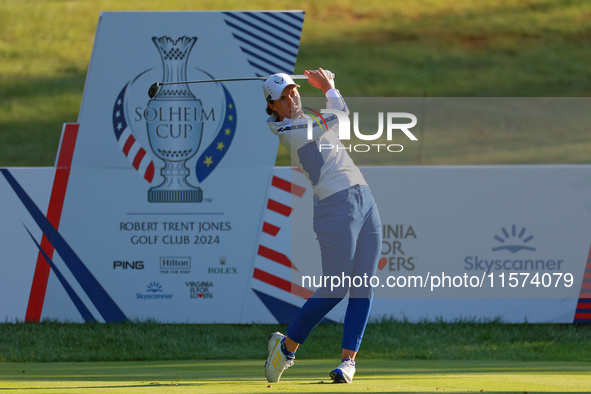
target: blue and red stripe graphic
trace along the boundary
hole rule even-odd
[[[581,287],[579,298],[577,305],[573,322],[576,323],[591,323],[591,247],[590,249],[588,259],[586,264]]]
[[[246,55],[248,63],[254,68],[256,76],[264,76],[281,72],[289,74],[293,73],[297,56],[304,19],[304,14],[300,12],[224,12],[225,22],[231,29],[233,37],[237,40],[242,51]]]
[[[105,322],[120,322],[128,319],[63,237],[58,230],[68,182],[71,164],[79,126],[75,124],[70,124],[65,127],[61,144],[53,187],[47,215],[46,217],[8,169],[0,169],[1,173],[43,233],[41,245],[34,238],[33,241],[39,250],[39,254],[25,319],[29,321],[40,321],[50,270],[54,272],[84,320],[88,322],[98,320],[92,314],[89,309],[67,281],[61,271],[52,260],[52,254],[56,251],[90,300]],[[26,230],[33,239],[30,230],[25,226]]]
[[[77,138],[79,126],[78,124],[66,124],[63,131],[57,163],[55,176],[48,209],[47,214],[47,218],[53,227],[59,228],[60,220],[63,208],[64,200],[69,178],[70,170]],[[32,284],[27,310],[25,316],[25,321],[39,322],[41,317],[51,266],[48,264],[44,255],[51,260],[54,250],[53,246],[45,235],[43,235]]]

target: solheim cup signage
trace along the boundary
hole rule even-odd
[[[119,319],[149,318],[172,322],[237,322],[250,319],[251,313],[243,315],[241,299],[248,293],[256,297],[250,288],[253,260],[256,253],[264,201],[273,171],[278,143],[265,127],[266,113],[261,109],[263,81],[163,85],[157,95],[150,97],[147,89],[156,82],[172,82],[240,77],[256,77],[273,71],[293,74],[303,19],[303,12],[106,12],[101,14],[78,121],[79,126],[59,231],[78,259],[64,264],[56,254],[55,266],[65,273],[64,281],[73,286],[72,295],[64,293],[64,284],[49,277],[43,314],[57,318],[114,321],[84,293],[95,294],[86,280],[70,275],[68,265],[84,264],[121,312]],[[256,60],[274,52],[267,34],[253,32],[252,23],[269,32],[275,32],[280,21],[293,49],[281,55],[280,65],[259,65]],[[261,302],[254,300],[262,314],[269,313]],[[76,295],[80,295],[80,302],[62,302]]]
[[[150,145],[154,154],[165,162],[165,166],[161,171],[164,180],[161,185],[150,188],[148,195],[148,202],[201,202],[203,198],[202,190],[198,187],[192,185],[187,181],[190,171],[185,165],[186,161],[196,154],[201,143],[203,128],[203,123],[201,119],[203,110],[201,101],[192,94],[187,84],[166,85],[149,103],[144,116],[147,126]],[[163,76],[163,82],[187,81],[186,67],[190,52],[198,37],[181,37],[174,41],[169,37],[163,36],[153,38],[161,57],[164,71]]]
[[[154,77],[154,69],[149,69],[142,72],[131,81],[126,84],[116,99],[113,112],[113,125],[115,134],[124,155],[128,157],[131,165],[139,171],[150,184],[157,183],[155,177],[159,161],[151,158],[151,153],[165,165],[160,170],[161,179],[160,183],[149,188],[147,198],[150,203],[197,202],[203,202],[203,190],[197,184],[208,176],[221,161],[230,146],[236,130],[236,106],[230,92],[220,83],[216,84],[214,95],[208,94],[205,103],[193,93],[187,84],[164,85],[155,97],[148,100],[143,88],[147,76]],[[183,36],[175,38],[167,36],[151,37],[160,56],[162,64],[162,82],[187,81],[187,69],[192,49],[198,41],[198,37]],[[216,136],[196,163],[194,169],[189,169],[186,163],[198,154],[206,131]],[[195,68],[204,79],[212,78],[209,72]],[[148,143],[144,146],[141,141],[146,141],[146,135]]]

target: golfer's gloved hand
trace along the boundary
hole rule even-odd
[[[308,78],[308,82],[314,87],[320,89],[325,93],[329,90],[335,88],[334,79],[331,79],[327,73],[321,67],[317,70],[305,70],[304,73]]]

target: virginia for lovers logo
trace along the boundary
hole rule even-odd
[[[203,202],[203,190],[197,185],[208,177],[224,157],[234,137],[237,121],[235,104],[228,90],[220,83],[205,84],[214,86],[201,89],[201,97],[207,97],[207,103],[195,96],[186,84],[164,85],[154,98],[148,99],[146,89],[153,81],[174,82],[187,80],[187,73],[189,56],[198,37],[180,37],[176,41],[166,36],[152,38],[162,61],[163,75],[153,68],[143,71],[123,87],[116,99],[113,109],[113,128],[115,136],[123,153],[131,164],[148,183],[155,184],[148,191],[148,201],[156,203],[175,202]],[[213,79],[212,75],[196,67],[189,70],[205,79]],[[198,156],[199,148],[205,140],[210,144]],[[156,173],[159,167],[161,177]],[[152,154],[159,159],[155,161]]]

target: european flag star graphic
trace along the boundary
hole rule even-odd
[[[217,134],[210,145],[204,151],[201,155],[196,164],[196,175],[199,182],[201,182],[208,177],[220,162],[226,153],[234,137],[237,124],[237,114],[235,104],[230,94],[223,84],[222,85],[225,97],[225,112],[222,123]]]

